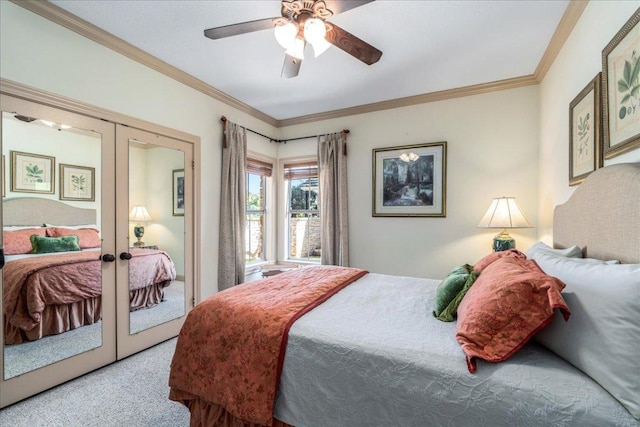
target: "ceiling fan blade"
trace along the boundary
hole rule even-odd
[[[346,52],[365,63],[368,65],[375,63],[379,60],[382,55],[382,51],[372,46],[350,33],[331,23],[332,30],[328,31],[325,37],[327,41]]]
[[[296,58],[287,54],[286,53],[285,59],[282,70],[281,77],[284,78],[291,78],[296,77],[299,73],[300,68],[302,60]]]
[[[203,32],[205,36],[211,39],[219,39],[232,36],[256,31],[273,28],[275,24],[275,20],[281,18],[277,17],[278,18],[269,18],[234,24],[208,29]]]
[[[338,14],[369,3],[373,2],[375,0],[325,0],[326,7],[333,12],[334,16]]]

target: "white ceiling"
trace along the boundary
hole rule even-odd
[[[54,4],[199,79],[225,93],[276,119],[281,120],[361,105],[533,74],[568,4],[568,0],[498,1],[480,1],[378,0],[332,17],[329,21],[334,23],[381,50],[384,54],[378,63],[368,66],[334,46],[315,59],[309,46],[298,77],[283,80],[280,75],[285,55],[269,29],[217,40],[204,38],[204,29],[252,20],[280,16],[280,1],[262,0],[245,1],[165,0],[157,1],[49,0]]]

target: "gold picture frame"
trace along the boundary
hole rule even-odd
[[[578,185],[591,173],[602,166],[601,147],[602,143],[601,90],[601,73],[598,73],[580,92],[571,102],[569,108],[569,186]]]
[[[640,24],[640,9],[638,9],[603,50],[602,57],[602,88],[604,104],[603,113],[604,145],[604,157],[608,159],[640,147]]]
[[[447,142],[436,142],[421,144],[373,149],[373,192],[372,217],[446,217],[446,168]]]
[[[95,201],[95,168],[89,167],[66,164],[59,164],[60,194],[58,199],[70,201]]]
[[[178,170],[173,170],[172,173],[173,178],[172,181],[172,198],[173,202],[172,215],[175,216],[184,216],[185,210],[185,187],[184,182],[185,178],[184,169],[180,169]]]
[[[10,151],[11,159],[11,192],[17,192],[32,193],[51,194],[55,194],[55,157],[16,151]]]

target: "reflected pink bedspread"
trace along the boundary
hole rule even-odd
[[[233,416],[247,423],[271,425],[273,421],[273,407],[288,336],[288,330],[296,319],[367,273],[360,269],[329,266],[317,266],[299,269],[225,290],[200,303],[190,312],[180,333],[172,363],[169,384],[171,388],[170,398],[189,406],[190,401],[200,398],[208,402],[220,405]]]
[[[46,306],[70,304],[101,295],[101,276],[102,262],[98,251],[82,251],[73,253],[56,254],[20,259],[8,262],[4,267],[3,289],[4,293],[4,313],[6,321],[18,328],[28,331],[37,326],[41,320],[41,314]],[[170,284],[176,277],[175,267],[169,255],[162,251],[142,249],[131,249],[133,257],[130,261],[130,290],[137,290],[153,284],[162,283]]]

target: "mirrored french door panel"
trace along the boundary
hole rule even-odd
[[[112,207],[115,201],[115,125],[109,123],[8,96],[1,96],[2,193],[2,243],[5,259],[2,275],[0,318],[4,321],[0,334],[2,338],[0,393],[0,406],[4,406],[115,360],[115,217]]]
[[[116,132],[117,146],[117,175],[126,179],[118,180],[118,205],[117,242],[119,254],[118,268],[118,357],[120,358],[176,335],[192,302],[193,294],[192,212],[192,145],[182,141],[118,125]]]

